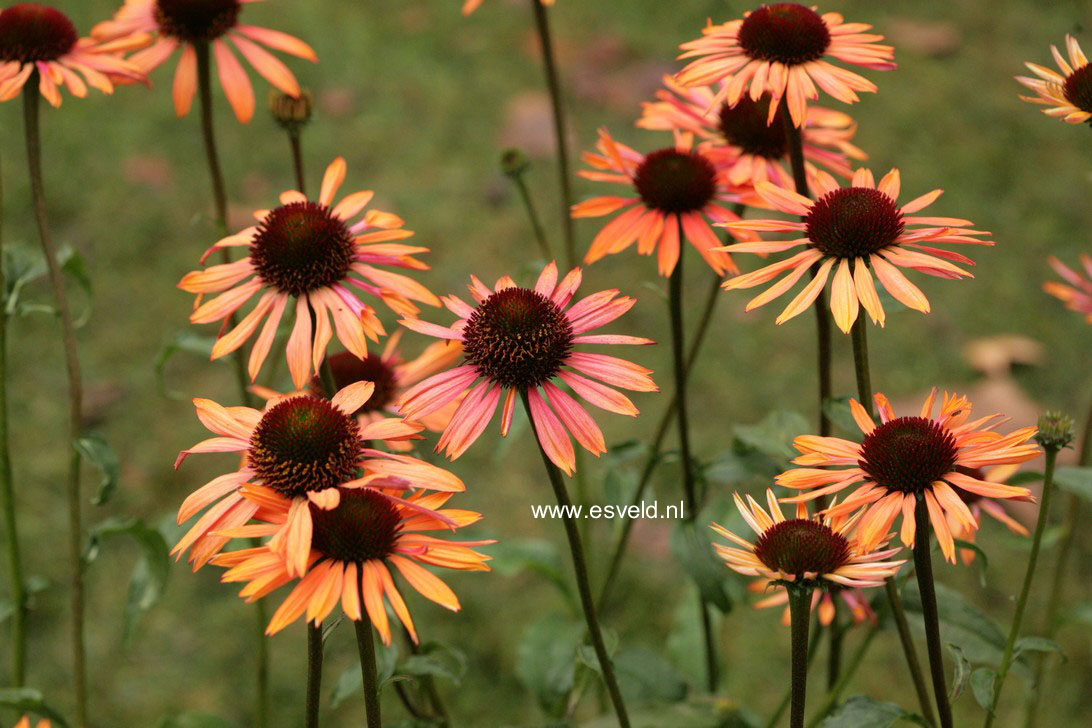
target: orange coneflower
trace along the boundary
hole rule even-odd
[[[1043,284],[1043,289],[1050,295],[1064,302],[1069,310],[1084,314],[1087,322],[1092,324],[1092,256],[1083,253],[1079,258],[1084,271],[1084,276],[1080,271],[1071,269],[1053,256],[1049,257],[1048,261],[1057,274],[1065,280],[1069,285],[1054,281],[1050,281]]]
[[[313,529],[303,569],[296,574],[287,568],[282,555],[271,546],[290,521],[296,505],[268,487],[251,486],[245,495],[259,507],[263,523],[228,530],[225,535],[233,537],[273,536],[268,545],[219,554],[212,563],[228,568],[221,581],[247,583],[239,594],[250,603],[295,580],[300,579],[273,615],[265,633],[272,635],[305,614],[307,621],[319,626],[340,602],[346,618],[360,622],[366,614],[387,646],[392,640],[384,597],[415,643],[417,638],[412,619],[387,566],[393,566],[414,589],[433,602],[457,612],[460,602],[448,586],[420,564],[465,571],[490,571],[485,562],[491,558],[472,549],[495,541],[449,542],[424,533],[444,529],[456,529],[477,522],[482,517],[473,511],[442,509],[450,493],[401,495],[397,492],[379,488],[338,487],[337,505],[325,510],[308,503]]]
[[[955,279],[972,275],[954,263],[974,266],[973,261],[960,254],[932,247],[926,244],[961,244],[994,245],[977,237],[991,233],[972,229],[970,220],[944,217],[924,217],[912,215],[934,202],[943,191],[936,189],[899,207],[900,175],[894,168],[876,184],[871,170],[858,168],[849,187],[840,187],[832,176],[818,169],[814,177],[816,201],[769,183],[756,184],[756,192],[779,211],[804,217],[802,222],[779,220],[748,220],[726,223],[729,229],[796,233],[804,235],[793,240],[736,243],[723,249],[734,252],[773,253],[804,247],[796,255],[724,282],[725,290],[756,287],[788,272],[782,279],[746,304],[747,312],[784,294],[817,264],[818,272],[777,318],[778,325],[798,315],[812,304],[834,270],[830,302],[835,321],[843,332],[849,332],[862,305],[874,323],[884,324],[885,314],[873,282],[873,273],[896,300],[913,309],[928,313],[930,304],[924,294],[898,270],[906,268],[937,277]]]
[[[194,323],[224,322],[257,293],[262,293],[257,305],[232,331],[220,335],[212,352],[213,360],[241,347],[267,319],[249,357],[249,374],[254,380],[269,352],[289,300],[294,297],[295,321],[286,352],[294,386],[299,390],[319,369],[331,336],[330,317],[339,340],[351,352],[362,358],[367,356],[366,337],[375,341],[385,332],[372,307],[360,302],[354,289],[378,297],[399,315],[414,316],[420,311],[410,300],[439,306],[439,299],[411,278],[379,268],[383,265],[425,271],[429,267],[411,256],[429,249],[390,242],[411,237],[413,232],[402,229],[404,220],[392,214],[370,209],[359,222],[351,222],[372,199],[372,191],[352,193],[335,206],[332,202],[346,175],[346,161],[339,157],[326,170],[318,201],[310,201],[299,191],[282,192],[279,207],[255,212],[258,224],[218,241],[202,256],[201,263],[216,249],[244,245],[250,252],[246,258],[186,274],[177,287],[196,294],[224,293],[196,308],[189,319]]]
[[[176,49],[183,48],[173,81],[173,95],[176,112],[180,117],[188,113],[198,86],[198,48],[205,49],[211,46],[217,64],[220,83],[239,121],[246,124],[252,118],[255,106],[254,92],[248,74],[232,50],[231,45],[274,87],[294,97],[299,95],[300,87],[292,72],[266,48],[315,62],[317,58],[312,48],[301,40],[282,32],[238,23],[243,6],[263,0],[126,0],[113,19],[99,24],[91,31],[95,39],[140,38],[147,47],[131,56],[129,60],[146,74],[163,64]]]
[[[878,620],[863,590],[859,588],[839,588],[832,584],[825,590],[817,590],[812,594],[811,611],[818,611],[819,623],[825,626],[832,625],[836,615],[835,594],[850,612],[854,625],[868,621],[875,624]],[[788,590],[782,586],[774,584],[772,580],[765,577],[760,577],[748,585],[748,592],[764,594],[772,589],[774,593],[754,603],[753,608],[762,609],[784,606],[781,623],[789,627],[791,620]]]
[[[1039,449],[1027,441],[1035,435],[1036,427],[1026,427],[1004,435],[993,430],[1005,421],[998,414],[970,421],[971,404],[966,397],[945,394],[939,417],[931,417],[937,391],[934,387],[918,416],[897,417],[884,394],[874,395],[881,422],[878,426],[856,400],[850,401],[854,419],[865,436],[861,444],[833,437],[799,436],[793,445],[803,454],[792,462],[806,467],[789,470],[776,478],[778,485],[809,491],[782,501],[805,502],[855,486],[854,492],[842,502],[827,509],[826,513],[836,516],[864,509],[858,525],[858,537],[866,550],[882,540],[901,513],[902,519],[901,542],[910,547],[915,541],[915,509],[918,498],[924,498],[932,525],[947,561],[955,561],[954,537],[948,525],[948,515],[954,516],[967,532],[977,529],[976,519],[959,494],[960,490],[988,498],[1032,500],[1029,489],[990,482],[967,474],[977,468],[1026,462],[1040,455]]]
[[[113,80],[142,81],[145,76],[136,66],[122,59],[118,53],[132,49],[133,43],[127,39],[102,44],[91,38],[80,38],[74,25],[66,15],[50,6],[33,3],[18,3],[0,11],[0,103],[18,96],[33,73],[38,71],[38,91],[53,106],[58,108],[62,104],[61,88],[66,87],[76,97],[86,97],[88,85],[108,94],[113,92]]]
[[[376,386],[373,394],[355,413],[361,426],[383,419],[383,412],[398,416],[396,403],[408,387],[452,365],[461,356],[463,349],[459,342],[442,341],[431,344],[417,358],[403,362],[398,349],[403,330],[399,330],[390,335],[382,354],[371,353],[364,360],[349,352],[341,352],[326,358],[336,387],[340,389],[356,382],[371,382]],[[430,432],[441,432],[447,425],[458,403],[453,401],[448,406],[421,418],[420,423]],[[250,389],[267,400],[282,398],[284,394],[257,385]],[[305,391],[316,396],[324,396],[320,377],[316,375],[310,382]],[[409,441],[393,440],[386,443],[392,451],[407,451],[413,448]]]
[[[789,142],[787,131],[782,123],[767,124],[771,97],[767,92],[756,101],[744,96],[734,107],[723,101],[718,110],[713,89],[705,86],[688,88],[681,86],[670,75],[663,78],[665,87],[657,92],[658,102],[645,102],[637,127],[656,130],[678,130],[692,133],[704,140],[700,146],[724,172],[732,185],[739,187],[765,181],[787,188],[793,188],[794,180],[788,164]],[[848,159],[863,160],[868,156],[849,141],[856,133],[857,124],[849,115],[829,109],[814,106],[807,108],[807,116],[801,131],[806,171],[810,180],[817,164],[846,179],[853,175]]]
[[[171,551],[179,556],[188,549],[195,571],[223,548],[230,539],[217,532],[243,525],[258,513],[258,504],[242,497],[245,484],[261,484],[275,491],[292,502],[287,525],[268,546],[285,557],[289,573],[299,575],[306,565],[312,530],[310,503],[321,509],[335,508],[342,488],[367,486],[396,489],[420,488],[453,493],[465,489],[461,480],[447,471],[408,456],[382,452],[367,445],[369,441],[413,438],[422,426],[395,419],[384,419],[361,426],[353,415],[375,391],[373,383],[350,384],[329,400],[309,395],[288,396],[272,404],[263,412],[246,407],[225,407],[206,399],[194,399],[200,421],[217,435],[179,453],[175,468],[191,453],[232,452],[244,455],[239,469],[216,478],[189,495],[178,510],[178,523],[185,523],[206,507],[211,506]]]
[[[766,92],[772,95],[767,123],[772,123],[781,100],[785,96],[792,121],[799,128],[806,120],[806,99],[818,99],[817,86],[844,103],[858,102],[857,91],[875,92],[878,88],[864,77],[823,60],[827,56],[860,67],[882,71],[895,70],[894,48],[878,44],[884,36],[866,33],[872,26],[861,23],[846,23],[839,13],[818,14],[815,9],[794,3],[778,3],[762,6],[738,19],[718,25],[708,24],[703,30],[703,37],[683,44],[681,58],[695,58],[676,77],[683,86],[723,84],[714,101],[725,100],[734,107],[748,89],[751,99],[756,101]]]
[[[1025,537],[1031,535],[1026,527],[1007,513],[1000,503],[984,498],[982,495],[963,490],[957,490],[958,495],[968,507],[976,524],[981,526],[983,514],[987,514],[1004,525],[1012,532]],[[985,469],[964,469],[959,471],[974,478],[992,483],[1005,483],[1020,467],[1016,464],[1008,464]],[[976,540],[977,529],[967,529],[961,519],[949,511],[948,518],[948,526],[954,539],[974,544]],[[973,549],[963,548],[959,552],[963,563],[968,566],[974,561],[976,554]]]
[[[715,523],[710,527],[717,533],[733,542],[737,547],[714,543],[714,549],[730,568],[745,575],[762,577],[782,585],[799,584],[825,589],[832,587],[870,587],[882,585],[886,578],[895,574],[904,561],[888,561],[901,549],[875,550],[884,539],[869,547],[850,536],[859,516],[809,517],[806,508],[800,504],[794,518],[785,518],[772,491],[766,490],[769,513],[749,495],[746,504],[738,493],[734,494],[736,506],[746,522],[759,537],[753,544]]]
[[[472,13],[482,4],[483,0],[465,0],[462,9],[462,14],[466,16]],[[556,0],[538,0],[543,6],[553,6]]]
[[[1051,45],[1051,52],[1062,74],[1030,62],[1024,64],[1040,78],[1017,76],[1016,80],[1037,93],[1037,97],[1020,96],[1024,101],[1049,106],[1042,113],[1052,117],[1061,117],[1067,123],[1076,124],[1092,120],[1092,68],[1075,37],[1067,34],[1066,39],[1069,63],[1055,46]]]
[[[15,724],[14,728],[31,728],[31,722],[29,716],[24,716]],[[51,722],[47,719],[41,719],[35,724],[35,728],[51,728]]]
[[[738,216],[721,204],[742,199],[735,191],[729,189],[714,163],[703,151],[693,149],[693,135],[676,133],[676,145],[643,155],[613,139],[605,129],[600,129],[597,147],[601,154],[585,152],[582,158],[597,171],[581,171],[579,175],[590,180],[627,185],[636,193],[630,197],[596,197],[574,205],[571,213],[575,218],[600,217],[626,209],[601,230],[593,241],[583,261],[590,264],[609,254],[618,253],[637,241],[639,254],[647,255],[657,252],[659,275],[670,276],[681,254],[680,239],[685,237],[718,274],[739,271],[730,256],[720,250],[722,244],[707,221],[722,222],[738,220]],[[737,239],[753,239],[749,233],[742,233]]]
[[[492,290],[474,276],[468,290],[478,306],[471,306],[452,294],[442,301],[460,319],[448,328],[418,320],[402,320],[402,325],[424,334],[464,343],[465,364],[419,383],[404,394],[398,406],[403,415],[414,420],[436,411],[466,393],[443,433],[436,448],[455,460],[476,440],[492,418],[504,393],[501,423],[501,436],[508,434],[518,395],[526,393],[537,433],[544,451],[557,466],[571,475],[576,462],[570,435],[596,456],[606,451],[604,436],[594,420],[578,402],[553,382],[558,378],[579,396],[602,409],[633,416],[639,412],[628,398],[604,384],[642,392],[658,391],[649,370],[617,357],[572,350],[579,344],[652,344],[649,339],[619,335],[587,335],[592,331],[618,318],[632,307],[637,300],[618,296],[618,290],[600,291],[569,305],[581,281],[581,269],[574,269],[559,282],[557,265],[552,262],[545,267],[533,289],[519,287],[507,276],[500,278]]]

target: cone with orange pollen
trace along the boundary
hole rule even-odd
[[[1069,61],[1061,54],[1056,46],[1051,46],[1052,55],[1061,73],[1034,63],[1024,63],[1038,78],[1018,76],[1016,80],[1036,93],[1035,97],[1019,96],[1022,100],[1048,107],[1042,110],[1044,114],[1074,124],[1092,121],[1092,68],[1075,37],[1066,34],[1066,47]]]
[[[216,249],[245,246],[249,254],[236,262],[215,265],[185,275],[177,287],[200,296],[190,320],[194,323],[228,322],[231,316],[256,295],[261,294],[255,307],[229,332],[221,331],[211,355],[214,360],[239,349],[264,323],[249,356],[249,376],[256,378],[271,348],[279,325],[291,300],[295,320],[285,353],[295,388],[301,389],[319,369],[334,331],[344,347],[361,359],[367,357],[367,337],[375,341],[385,332],[373,308],[358,299],[359,292],[377,297],[397,314],[414,317],[420,312],[413,301],[439,306],[439,299],[412,278],[383,269],[389,267],[426,271],[429,267],[412,257],[429,249],[393,242],[413,236],[399,216],[371,209],[359,221],[353,222],[373,197],[372,191],[354,192],[334,205],[334,199],[346,175],[346,161],[339,157],[326,170],[317,202],[294,190],[280,194],[280,207],[254,212],[258,223],[217,242],[202,256],[201,263]],[[202,296],[213,292],[221,295],[201,304]]]
[[[784,124],[779,120],[766,124],[771,96],[765,94],[754,102],[746,95],[733,107],[724,102],[714,103],[715,93],[711,87],[682,87],[670,76],[664,76],[664,88],[656,92],[658,101],[643,103],[643,115],[636,124],[642,128],[657,130],[677,130],[692,133],[702,140],[698,147],[710,157],[732,186],[741,187],[767,181],[787,189],[794,189],[794,180],[789,161],[789,138]],[[850,142],[856,132],[857,124],[848,114],[811,105],[801,132],[805,169],[810,181],[817,165],[840,177],[848,179],[853,175],[849,160],[866,160],[868,155]],[[787,113],[783,108],[776,113],[780,116]]]
[[[224,530],[223,537],[272,537],[267,545],[219,554],[212,562],[227,569],[221,581],[247,583],[239,595],[251,603],[296,580],[295,584],[273,615],[265,633],[272,635],[302,616],[318,627],[340,603],[344,615],[355,622],[368,617],[386,645],[391,645],[391,630],[384,601],[388,603],[415,643],[418,639],[413,621],[393,578],[390,566],[424,597],[454,612],[461,607],[451,588],[421,564],[463,571],[489,571],[487,556],[473,549],[495,541],[454,542],[434,537],[430,532],[469,526],[482,518],[477,512],[443,508],[451,493],[402,492],[381,487],[338,487],[336,504],[327,510],[306,502],[314,526],[302,571],[295,572],[289,569],[281,553],[271,546],[289,526],[296,504],[269,487],[249,486],[245,497],[257,505],[260,523]]]
[[[756,184],[756,192],[779,212],[803,217],[802,222],[758,219],[724,223],[731,230],[796,233],[801,236],[790,240],[736,243],[723,248],[727,251],[769,254],[804,248],[788,258],[725,281],[724,290],[753,288],[786,274],[747,304],[747,312],[785,294],[813,268],[818,271],[775,320],[778,325],[809,309],[832,275],[830,307],[839,329],[848,334],[862,306],[875,324],[884,325],[886,315],[875,287],[873,275],[894,298],[910,308],[927,314],[931,306],[922,291],[899,270],[910,269],[947,280],[973,276],[958,264],[973,266],[974,262],[961,254],[931,246],[935,244],[993,245],[992,241],[979,239],[990,233],[972,229],[973,222],[959,218],[914,216],[943,194],[939,188],[899,206],[900,174],[895,168],[876,183],[871,171],[862,167],[855,172],[850,187],[841,187],[832,176],[818,169],[814,177],[816,201],[764,181]]]
[[[857,92],[876,92],[875,84],[861,76],[829,62],[828,57],[856,66],[879,71],[895,70],[894,48],[878,43],[884,36],[868,33],[872,26],[861,23],[845,23],[842,15],[832,12],[819,15],[815,9],[794,3],[777,3],[762,6],[738,19],[718,25],[708,24],[703,30],[703,37],[683,44],[680,59],[695,58],[675,78],[685,86],[722,84],[713,102],[724,100],[733,108],[747,92],[754,102],[767,92],[772,96],[767,123],[773,123],[777,109],[784,97],[794,126],[801,127],[807,118],[807,100],[818,100],[820,88],[834,98],[847,103],[858,102]]]
[[[86,97],[89,85],[107,94],[112,93],[115,82],[124,80],[130,82],[145,81],[145,75],[137,66],[122,59],[119,54],[139,45],[139,39],[121,38],[106,42],[80,37],[71,20],[63,13],[50,6],[34,3],[18,3],[0,11],[0,103],[17,98],[37,70],[38,91],[54,108],[62,104],[61,89],[65,88],[76,97]]]
[[[277,89],[294,97],[300,95],[300,86],[289,68],[269,51],[274,50],[315,62],[317,58],[312,48],[301,40],[279,31],[239,23],[244,6],[263,0],[127,0],[111,20],[98,24],[91,33],[98,40],[111,41],[122,38],[140,38],[144,47],[128,59],[144,74],[149,74],[181,47],[181,56],[173,79],[173,97],[178,117],[188,114],[198,87],[198,48],[207,53],[210,46],[216,62],[220,83],[238,120],[246,124],[252,119],[255,107],[255,96],[248,74],[236,55],[236,50],[263,77]]]
[[[1043,284],[1043,289],[1050,295],[1064,302],[1069,310],[1079,313],[1084,314],[1086,322],[1092,324],[1092,256],[1083,253],[1079,259],[1083,268],[1083,276],[1082,271],[1071,269],[1056,258],[1052,256],[1047,260],[1055,271],[1066,283],[1050,281]]]
[[[373,394],[355,413],[361,428],[384,419],[384,413],[398,417],[396,403],[409,387],[454,364],[462,354],[463,348],[458,342],[442,341],[431,344],[416,358],[406,361],[401,358],[399,345],[403,331],[399,330],[390,335],[382,353],[370,353],[364,360],[349,352],[339,352],[326,358],[336,389],[341,389],[356,382],[372,382],[375,387]],[[455,400],[447,406],[420,419],[419,423],[429,432],[442,432],[454,412],[459,400]],[[296,393],[325,397],[320,378],[316,374],[304,390]],[[255,384],[250,390],[267,401],[283,398],[284,394]],[[412,450],[413,446],[409,441],[389,440],[383,443],[393,451],[403,452]]]
[[[741,201],[741,191],[730,190],[711,158],[704,151],[693,149],[693,134],[676,134],[676,145],[644,155],[614,140],[605,129],[599,129],[598,153],[584,152],[583,159],[593,170],[581,170],[580,176],[595,181],[625,185],[631,188],[631,197],[608,196],[592,198],[572,206],[574,218],[600,217],[622,211],[596,235],[584,259],[590,265],[607,255],[621,252],[636,242],[639,255],[657,254],[659,275],[670,276],[681,253],[681,238],[685,238],[716,273],[739,272],[730,256],[722,251],[722,244],[709,223],[737,221],[739,216],[722,205]],[[732,233],[739,240],[753,240],[756,236],[746,231]]]
[[[237,470],[217,477],[188,496],[177,512],[180,525],[208,508],[172,550],[179,557],[188,550],[195,571],[205,564],[231,540],[219,532],[241,526],[258,514],[258,504],[242,495],[249,485],[261,485],[278,493],[290,503],[285,526],[267,546],[284,557],[290,575],[303,574],[307,561],[313,528],[311,503],[321,510],[335,508],[344,489],[371,487],[392,490],[424,489],[451,493],[466,489],[461,480],[447,471],[414,458],[383,452],[368,445],[370,441],[402,440],[414,437],[422,426],[388,418],[360,426],[354,414],[373,394],[374,384],[360,382],[342,389],[330,400],[308,395],[287,396],[261,412],[247,407],[225,407],[206,399],[194,400],[201,422],[216,435],[180,453],[175,468],[192,453],[227,452],[243,454],[243,462]]]
[[[454,295],[443,298],[444,305],[460,319],[448,328],[419,320],[404,320],[400,323],[416,332],[464,344],[465,364],[420,382],[403,394],[398,410],[411,421],[423,418],[465,395],[436,446],[455,460],[482,434],[503,399],[500,434],[508,435],[519,394],[526,392],[539,441],[552,462],[570,475],[576,464],[570,433],[583,447],[597,456],[607,451],[604,436],[595,421],[582,405],[554,383],[559,380],[588,402],[612,412],[633,416],[639,412],[628,398],[610,387],[646,392],[658,391],[649,370],[614,356],[572,350],[579,345],[646,345],[654,342],[640,337],[587,333],[619,318],[637,302],[634,298],[618,297],[617,289],[598,292],[570,304],[583,276],[576,268],[559,281],[557,265],[552,262],[545,267],[533,288],[522,288],[505,275],[490,289],[474,276],[469,290],[477,305],[472,307]]]
[[[865,437],[861,444],[833,437],[799,436],[793,444],[802,454],[792,462],[803,467],[790,470],[776,477],[777,484],[805,492],[781,501],[799,504],[853,487],[854,491],[844,501],[824,511],[832,516],[846,515],[862,509],[857,531],[862,548],[869,549],[881,542],[901,514],[900,538],[905,545],[912,546],[915,539],[915,509],[918,498],[924,499],[932,527],[946,559],[955,563],[954,537],[948,524],[950,516],[955,518],[965,533],[977,529],[978,523],[958,491],[964,491],[990,499],[1033,500],[1029,489],[991,482],[967,474],[969,470],[999,465],[1024,463],[1039,456],[1040,450],[1028,441],[1036,434],[1036,427],[1025,427],[1003,435],[994,430],[1005,421],[999,414],[971,420],[971,404],[967,397],[945,394],[939,416],[931,417],[937,392],[934,388],[917,416],[896,416],[886,397],[878,393],[874,398],[881,421],[878,426],[856,400],[850,401],[854,418]]]

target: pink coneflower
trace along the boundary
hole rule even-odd
[[[1024,64],[1040,78],[1017,76],[1016,80],[1037,93],[1036,97],[1020,96],[1022,100],[1049,107],[1042,110],[1048,116],[1059,118],[1070,124],[1077,124],[1092,120],[1092,68],[1075,37],[1066,34],[1066,47],[1069,57],[1067,61],[1055,46],[1051,46],[1052,55],[1061,73],[1030,62]]]
[[[1092,256],[1083,253],[1079,258],[1084,271],[1071,269],[1055,257],[1049,257],[1048,261],[1057,274],[1067,282],[1049,281],[1043,284],[1043,289],[1050,295],[1064,302],[1069,310],[1079,313],[1084,314],[1086,322],[1092,323]]]
[[[1011,532],[1024,537],[1030,536],[1028,529],[1008,514],[1001,503],[984,497],[980,494],[958,489],[958,494],[970,511],[976,525],[980,527],[984,515],[988,515],[1008,528]],[[984,469],[964,469],[965,474],[986,482],[1003,484],[1018,471],[1020,466],[1016,464],[1007,464]],[[949,512],[948,525],[954,539],[964,541],[972,544],[976,542],[977,529],[966,528],[962,520]],[[973,549],[960,549],[960,557],[965,565],[970,565],[977,555]]]
[[[618,290],[600,291],[569,305],[581,281],[581,271],[575,268],[558,283],[558,268],[552,261],[542,272],[534,288],[519,288],[509,276],[498,280],[492,291],[473,275],[469,290],[477,305],[472,307],[454,295],[443,298],[444,305],[460,319],[448,328],[418,320],[402,320],[402,325],[426,335],[462,342],[467,363],[419,383],[406,392],[399,404],[401,413],[412,421],[436,411],[465,393],[465,397],[443,433],[437,447],[455,460],[476,440],[492,418],[503,396],[501,436],[508,434],[518,395],[526,393],[541,445],[553,463],[570,475],[576,462],[570,435],[596,456],[607,451],[603,435],[595,421],[575,399],[555,384],[558,379],[587,401],[603,409],[634,417],[639,412],[628,398],[606,385],[642,392],[658,391],[649,370],[617,357],[572,350],[577,345],[596,344],[625,345],[654,343],[647,339],[620,335],[590,335],[586,333],[616,320],[633,306],[636,299],[618,296]]]
[[[300,94],[299,84],[290,70],[266,48],[315,62],[317,58],[312,48],[301,40],[282,32],[238,23],[243,6],[263,0],[126,0],[113,19],[99,24],[92,31],[93,38],[107,40],[140,35],[148,46],[128,59],[146,75],[161,65],[181,46],[182,51],[173,82],[173,95],[176,112],[180,117],[188,113],[198,86],[198,49],[205,53],[210,45],[215,58],[220,82],[239,122],[248,123],[253,116],[255,105],[254,91],[248,75],[232,49],[232,45],[254,69],[277,89],[294,97]]]

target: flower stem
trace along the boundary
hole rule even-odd
[[[1080,517],[1081,497],[1071,492],[1067,497],[1061,529],[1061,539],[1053,571],[1043,631],[1048,638],[1053,638],[1058,628],[1058,616],[1061,608],[1068,562],[1074,543],[1077,523]],[[1044,674],[1047,668],[1048,655],[1043,655],[1036,661],[1032,683],[1033,688],[1029,690],[1024,723],[1025,728],[1033,728],[1037,719],[1039,703],[1044,689]],[[1078,453],[1078,466],[1087,467],[1092,461],[1092,404],[1088,410]]]
[[[82,520],[80,486],[80,455],[74,444],[81,437],[83,389],[74,324],[65,289],[63,276],[49,229],[43,186],[39,116],[38,71],[34,70],[23,92],[27,157],[33,202],[42,249],[46,260],[49,278],[61,320],[64,352],[67,372],[69,409],[67,490],[69,531],[69,557],[71,573],[71,603],[73,666],[73,683],[76,700],[76,721],[78,728],[85,728],[88,724],[85,641],[84,636],[84,598],[82,544]]]
[[[940,638],[938,613],[932,569],[930,547],[930,518],[924,495],[918,495],[915,509],[915,536],[913,550],[916,576],[919,588],[934,695],[941,728],[952,728],[953,724],[943,663],[943,653]]]
[[[549,458],[541,444],[531,411],[526,391],[520,392],[525,411],[531,423],[537,445],[561,511],[569,545],[579,594],[585,620],[600,667],[620,728],[629,728],[630,724],[626,708],[614,674],[613,665],[604,643],[590,587],[584,552],[579,530],[571,513],[572,505],[559,469]]]
[[[813,304],[816,313],[819,404],[819,427],[821,436],[828,436],[831,431],[831,424],[825,409],[826,402],[832,397],[831,374],[831,332],[830,319],[825,290],[820,291]],[[791,117],[783,108],[780,112],[789,142],[790,161],[797,193],[805,197],[810,197],[804,160],[801,130],[793,124]],[[812,279],[816,275],[818,268],[817,264],[811,270]]]
[[[215,139],[212,112],[212,90],[211,81],[210,50],[207,42],[195,42],[194,47],[197,58],[198,86],[201,110],[201,122],[202,132],[212,187],[217,231],[221,238],[228,235],[227,211],[227,197]],[[253,407],[255,403],[249,388],[249,379],[242,346],[232,354],[237,383],[243,403]],[[231,262],[230,248],[222,248],[220,252],[221,262],[226,264]],[[229,328],[235,328],[236,318],[233,312],[229,317],[228,322]]]
[[[25,680],[26,634],[26,590],[23,574],[18,535],[12,466],[10,455],[8,428],[7,385],[7,348],[6,343],[8,316],[6,309],[0,309],[0,509],[2,513],[9,578],[9,591],[12,604],[11,621],[11,673],[10,678],[12,687],[23,687]],[[0,292],[6,292],[7,288],[2,262],[3,252],[2,223],[0,226]],[[0,210],[2,210],[2,186],[0,186]]]
[[[537,243],[540,252],[544,260],[549,261],[554,259],[549,243],[536,209],[524,176],[525,169],[515,170],[508,175],[518,191]]]
[[[302,153],[301,136],[301,132],[298,130],[287,132],[290,145],[296,181],[296,189],[306,196],[306,185]]]
[[[322,627],[311,622],[307,622],[307,680],[305,728],[318,728],[319,722],[323,653]]]
[[[808,645],[807,665],[809,670],[810,669],[824,630],[823,626],[820,621],[816,621],[814,627],[810,631]],[[785,712],[790,706],[792,692],[790,683],[789,689],[785,692],[781,701],[775,709],[771,716],[765,724],[765,728],[774,728],[780,721]]]
[[[993,687],[991,709],[987,711],[985,723],[986,728],[992,726],[995,717],[1002,688],[1014,658],[1014,646],[1019,635],[1034,576],[1043,534],[1048,520],[1055,466],[1058,449],[1053,447],[1045,447],[1045,461],[1042,496],[1035,530],[1033,535],[1031,551],[1016,609],[1003,656]]]
[[[834,606],[835,612],[831,624],[828,658],[827,683],[827,690],[832,690],[839,680],[841,670],[843,641],[846,630],[839,622],[840,609],[836,600]]]
[[[673,394],[657,426],[649,452],[639,477],[637,486],[630,504],[635,505],[639,504],[650,481],[653,472],[660,461],[661,448],[672,420],[676,413],[676,400]],[[605,608],[616,581],[632,530],[633,519],[627,516],[623,519],[618,536],[613,547],[608,569],[597,604],[600,610]],[[706,335],[718,297],[722,278],[714,272],[697,329],[687,354],[686,365],[688,371],[692,368]]]
[[[382,724],[378,688],[378,681],[374,641],[372,633],[372,624],[365,614],[360,620],[355,620],[354,624],[362,672],[363,691],[365,700],[367,728],[381,728]],[[360,598],[361,604],[365,603],[361,586]]]
[[[921,667],[909,628],[901,598],[893,577],[889,577],[885,583],[885,591],[918,699],[922,714],[930,725],[935,725],[935,719]],[[859,402],[869,415],[875,420],[875,414],[868,358],[867,338],[864,317],[858,317],[851,328],[851,334]]]
[[[571,269],[577,264],[573,227],[570,209],[572,203],[571,180],[566,137],[565,133],[563,100],[555,61],[547,11],[540,0],[530,0],[534,13],[537,32],[540,40],[546,81],[551,100],[558,159],[561,219],[564,238],[567,267]]]
[[[437,688],[432,675],[421,675],[419,680],[433,712],[433,716],[425,716],[438,724],[442,728],[447,728],[450,724],[450,717]],[[418,643],[414,642],[407,629],[403,625],[402,632],[406,644],[411,654],[417,655],[421,653],[421,649]],[[401,683],[395,682],[396,687]]]
[[[789,597],[791,627],[791,695],[790,728],[803,728],[804,724],[807,675],[808,667],[808,636],[810,620],[811,589],[800,585],[786,586]]]
[[[845,668],[841,673],[838,680],[828,692],[823,702],[807,724],[807,728],[814,728],[837,704],[842,694],[859,667],[873,640],[880,630],[879,625],[875,624],[869,629],[861,643],[850,658]]]

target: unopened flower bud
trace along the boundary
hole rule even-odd
[[[1046,412],[1039,417],[1038,424],[1038,432],[1034,437],[1043,448],[1057,452],[1072,443],[1074,436],[1074,428],[1072,419],[1060,412]]]
[[[304,89],[297,98],[288,94],[272,89],[269,96],[269,107],[272,115],[279,125],[290,133],[296,133],[310,121],[312,113],[313,101],[311,93]]]
[[[526,171],[530,164],[529,161],[522,151],[517,148],[509,148],[502,153],[500,162],[503,173],[508,176],[514,179],[519,178]]]

